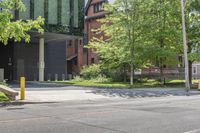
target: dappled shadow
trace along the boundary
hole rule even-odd
[[[93,93],[97,95],[101,95],[110,97],[114,97],[129,98],[134,98],[151,97],[156,97],[173,96],[185,96],[200,95],[200,92],[198,91],[190,91],[188,92],[182,89],[173,90],[173,89],[141,89],[94,89],[96,90],[91,90],[93,91],[89,93]]]
[[[28,82],[30,81],[26,82],[26,88],[47,88],[58,87],[62,87],[69,86],[71,85],[63,84],[51,83],[45,82],[47,83],[43,82],[45,83],[41,82]],[[14,88],[19,88],[20,87],[20,83],[18,82],[10,82],[8,83],[9,87]]]
[[[78,86],[71,85],[65,84],[50,83],[46,82],[48,83],[44,82],[28,82],[30,81],[26,82],[26,90],[29,91],[54,91],[65,90],[82,89],[82,87]],[[9,85],[8,86],[13,89],[17,91],[21,90],[20,89],[20,85],[19,82],[11,82],[7,84]]]
[[[20,101],[16,101],[14,102],[6,102],[0,103],[0,109],[2,107],[15,106],[21,106],[29,104],[51,104],[60,103],[58,102],[28,102]]]

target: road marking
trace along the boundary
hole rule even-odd
[[[200,129],[196,129],[194,130],[193,130],[185,132],[183,133],[199,133],[200,131]]]

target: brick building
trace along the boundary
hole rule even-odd
[[[86,15],[85,20],[85,29],[86,37],[88,38],[88,42],[94,37],[102,37],[106,39],[108,39],[102,34],[100,34],[100,35],[93,31],[96,29],[100,28],[101,24],[96,20],[104,18],[106,16],[106,12],[104,11],[103,10],[103,3],[109,3],[111,4],[115,1],[113,0],[86,0],[86,6],[85,10]],[[99,61],[98,55],[97,55],[93,49],[89,49],[88,52],[88,63],[89,65],[94,63],[98,63]],[[159,79],[159,67],[156,67],[152,69],[150,68],[146,70],[141,70],[139,71],[139,75],[144,74],[144,75],[147,73],[153,75],[158,74],[156,75]],[[183,73],[179,72],[179,69],[182,69],[182,66],[180,66],[176,68],[172,67],[174,68],[168,67],[170,68],[165,68],[165,73],[176,74],[177,74],[177,72],[182,74]],[[193,76],[195,72],[196,74],[195,67],[193,67],[193,68]],[[182,56],[181,59],[182,61]]]
[[[106,13],[103,10],[103,4],[106,3],[111,3],[115,0],[87,0],[86,3],[85,14],[86,12],[85,23],[85,31],[88,42],[94,37],[101,38],[99,37],[107,38],[102,34],[98,34],[93,30],[100,28],[101,24],[97,20],[105,17]],[[88,52],[88,65],[95,63],[95,64],[99,62],[99,58],[98,56],[93,49],[89,49]]]

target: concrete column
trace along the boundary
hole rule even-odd
[[[39,40],[39,80],[40,82],[44,81],[44,70],[45,66],[44,57],[44,39],[42,36]]]

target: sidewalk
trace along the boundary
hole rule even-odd
[[[116,88],[111,88],[85,87],[69,85],[62,85],[56,84],[31,82],[31,83],[28,82],[26,86],[26,98],[25,102],[60,102],[76,100],[78,101],[83,100],[99,100],[103,99],[110,100],[131,99],[140,98],[154,98],[159,97],[176,96],[174,97],[181,96],[189,96],[200,95],[200,91],[196,90],[192,90],[188,92],[186,91],[182,88],[144,88],[136,89]],[[10,86],[14,89],[18,91],[19,91],[19,84],[11,84]],[[16,98],[19,99],[19,97]]]
[[[184,91],[186,90],[180,89],[130,89],[98,89],[90,88],[84,89],[86,88],[75,90],[67,90],[67,87],[66,90],[55,90],[35,91],[26,91],[26,102],[61,102],[75,100],[99,100],[103,99],[110,100],[131,99],[138,98],[151,98],[172,96],[176,97],[181,96],[189,96],[200,95],[200,92],[196,90],[192,90],[189,92]],[[19,99],[19,98],[20,97],[16,98]]]
[[[60,102],[74,100],[90,100],[107,99],[111,99],[111,97],[108,96],[98,95],[92,92],[94,90],[54,90],[50,91],[26,91],[26,98],[25,102]],[[113,100],[121,97],[112,97]],[[19,99],[19,97],[16,98]]]

